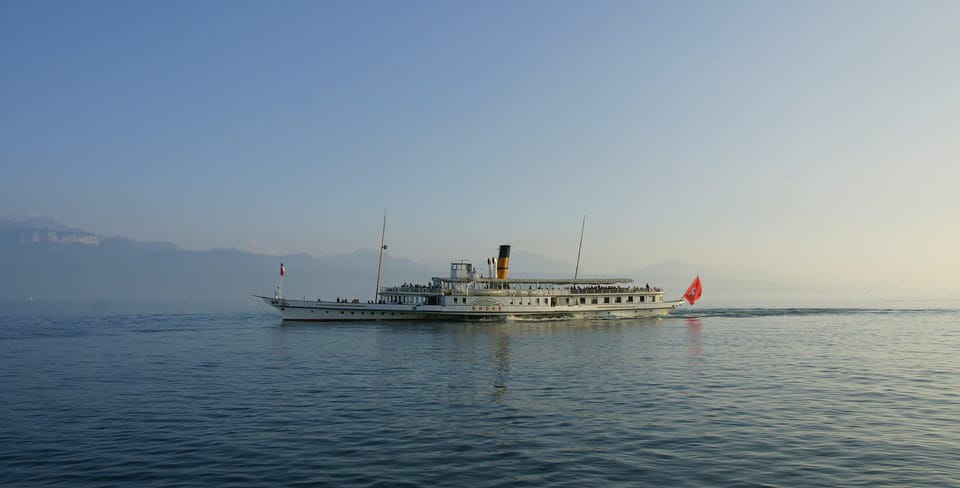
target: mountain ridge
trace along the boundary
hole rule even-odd
[[[286,268],[282,289],[286,295],[308,298],[372,298],[375,291],[378,251],[364,248],[345,253],[317,256],[302,252],[281,257],[231,248],[188,250],[166,241],[145,242],[117,236],[103,236],[61,223],[47,217],[0,219],[0,301],[12,302],[33,300],[64,301],[95,305],[96,309],[112,309],[116,303],[188,303],[187,310],[203,311],[210,302],[222,304],[221,308],[254,309],[253,294],[272,295],[279,282],[279,266],[282,259]],[[802,291],[799,286],[779,283],[762,273],[740,273],[674,260],[669,260],[612,274],[633,279],[642,286],[648,283],[665,289],[670,297],[679,297],[696,274],[702,277],[707,297],[734,297],[779,291],[786,294]],[[516,248],[511,261],[511,277],[571,278],[574,264],[551,259]],[[385,253],[381,282],[386,285],[404,282],[428,283],[431,277],[446,275],[445,269]],[[608,276],[581,270],[580,278]],[[483,263],[475,263],[483,274],[489,274]]]
[[[144,242],[122,237],[106,237],[62,224],[47,217],[0,219],[0,300],[8,302],[27,301],[69,302],[107,304],[118,302],[195,304],[192,309],[203,310],[203,303],[215,302],[242,309],[253,308],[251,294],[271,294],[278,283],[280,257],[235,249],[187,250],[168,242]],[[358,250],[354,253],[316,257],[304,252],[282,257],[288,272],[284,279],[284,290],[290,294],[319,293],[325,296],[372,296],[376,274],[376,251]],[[409,260],[385,255],[384,280],[402,276],[423,278],[430,273],[424,266]],[[63,239],[64,234],[75,237]]]

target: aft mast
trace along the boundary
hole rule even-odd
[[[579,245],[575,271],[574,279],[575,281],[578,277],[579,265],[582,248],[583,237],[584,233],[585,221],[585,214],[582,219],[581,232],[580,241]]]
[[[381,235],[380,249],[379,256],[377,278],[375,295],[374,302],[379,304],[379,295],[380,283],[382,264],[383,252],[385,248],[384,242],[386,219],[386,210],[384,210],[383,225]]]

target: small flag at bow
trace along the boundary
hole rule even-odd
[[[697,276],[685,293],[684,298],[692,305],[701,297],[702,291],[702,286],[701,281],[699,276]]]
[[[285,268],[282,262],[281,261],[280,270],[280,276],[284,276],[285,274]]]

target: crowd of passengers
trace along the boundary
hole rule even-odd
[[[649,284],[644,287],[627,287],[605,286],[579,287],[580,286],[571,287],[570,291],[575,294],[579,293],[583,294],[594,293],[631,293],[645,291],[652,291],[661,292],[662,288],[651,288]]]
[[[408,283],[404,283],[404,284],[397,287],[388,288],[387,291],[394,291],[417,292],[437,292],[441,289],[439,286]]]
[[[644,287],[630,287],[608,286],[574,286],[570,287],[570,292],[574,294],[613,293],[634,293],[644,291],[648,292],[652,291],[657,292],[662,292],[662,288],[652,287],[648,284]],[[388,291],[398,291],[422,293],[440,292],[442,287],[435,285],[429,285],[405,283],[397,287],[388,288]],[[538,285],[537,289],[542,289]]]

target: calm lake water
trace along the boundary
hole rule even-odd
[[[389,486],[600,485],[627,484],[683,486],[960,486],[960,310],[810,309],[693,309],[686,314],[658,320],[491,323],[351,323],[282,325],[274,314],[194,315],[121,315],[80,317],[0,316],[0,485],[141,486],[201,485],[260,486],[285,485]]]

